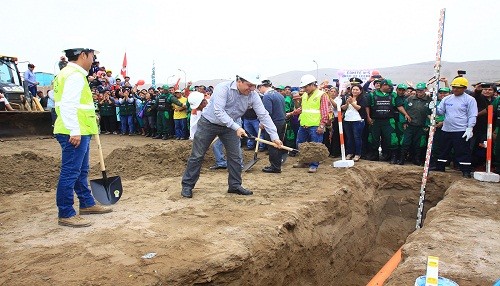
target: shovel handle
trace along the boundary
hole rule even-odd
[[[255,154],[257,154],[259,145],[259,141],[256,140],[255,145]],[[259,126],[258,134],[256,138],[260,138],[261,134],[261,130],[262,130]]]
[[[95,135],[97,146],[100,162],[100,168],[104,175],[106,170],[105,167],[104,160],[102,150],[99,134],[95,134]]]
[[[256,141],[261,142],[265,144],[270,145],[274,147],[278,148],[276,143],[266,140],[258,138],[255,138]],[[281,148],[282,149],[289,151],[296,152],[298,152],[298,150],[284,145],[282,145]]]

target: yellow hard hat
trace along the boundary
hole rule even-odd
[[[453,87],[457,87],[466,88],[468,87],[468,80],[464,77],[457,77],[451,82],[451,86]]]

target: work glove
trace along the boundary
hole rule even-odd
[[[473,128],[470,128],[468,127],[463,135],[462,138],[466,137],[466,141],[470,140],[472,138],[473,134]]]
[[[428,106],[430,110],[431,109],[434,109],[435,107],[435,102],[433,101],[431,101]]]

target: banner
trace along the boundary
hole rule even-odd
[[[150,82],[152,82],[152,86],[150,87],[154,87],[152,88],[156,89],[155,74],[155,64],[153,60],[152,72],[151,77],[152,81]]]
[[[342,69],[337,72],[340,86],[339,84],[339,90],[345,90],[350,78],[355,77],[361,79],[363,82],[363,84],[368,80],[370,79],[372,70],[368,69]]]
[[[126,52],[125,52],[122,66],[121,73],[124,79],[127,75],[127,61]]]

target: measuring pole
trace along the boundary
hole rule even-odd
[[[441,61],[443,38],[444,31],[445,13],[446,9],[442,8],[440,12],[438,35],[436,58],[434,69],[434,75],[432,79],[430,79],[437,83],[433,91],[432,101],[434,104],[434,106],[431,117],[431,124],[430,128],[425,160],[423,176],[422,177],[418,207],[416,225],[416,229],[420,229],[423,224],[423,217],[425,194],[425,189],[427,181],[428,172],[432,148],[434,134],[435,132],[435,126],[436,106],[439,87],[440,72],[441,66]]]

